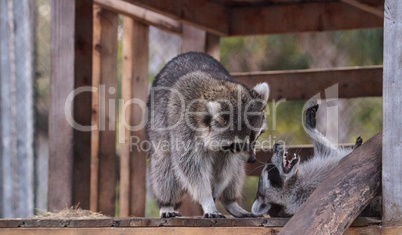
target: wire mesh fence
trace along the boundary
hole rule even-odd
[[[0,183],[0,217],[27,217],[47,209],[48,153],[48,128],[50,69],[50,17],[51,11],[50,0],[40,0],[30,1],[30,17],[27,23],[33,30],[28,38],[32,43],[32,70],[31,81],[32,94],[27,99],[25,105],[32,106],[32,112],[17,112],[12,105],[12,99],[17,99],[20,89],[28,84],[18,80],[26,68],[15,63],[5,64],[6,55],[11,55],[10,62],[29,52],[13,50],[22,48],[11,43],[17,38],[26,38],[12,30],[11,18],[13,6],[21,11],[24,1],[1,0],[1,51],[2,56],[1,79],[1,129],[2,137]],[[221,38],[221,63],[231,72],[324,68],[348,66],[362,66],[382,64],[382,29],[318,33],[306,33],[295,35],[283,35],[225,38]],[[318,114],[318,127],[324,134],[330,129],[336,130],[339,143],[352,143],[356,137],[361,136],[366,140],[382,129],[382,97],[339,99],[331,101],[330,107],[336,107],[338,121],[332,120],[324,103]],[[278,105],[276,116],[268,115],[268,131],[260,138],[276,138],[276,140],[285,140],[288,145],[310,144],[309,140],[303,129],[301,114],[305,101],[288,101]],[[180,36],[151,27],[149,46],[149,78],[150,84],[158,72],[168,61],[180,53],[182,41]],[[254,197],[258,181],[257,177],[250,177],[246,182],[243,206],[249,210]],[[32,149],[32,157],[27,159],[27,153],[18,154],[18,138],[26,140],[32,138],[26,147]],[[149,193],[146,209],[146,216],[158,216],[158,210]],[[18,114],[33,121],[31,131],[27,125],[17,126]],[[28,184],[31,191],[23,195],[20,189]],[[32,168],[24,168],[24,161],[30,161]],[[120,47],[117,60],[121,61],[121,45]],[[119,44],[121,44],[121,27],[119,27]],[[24,208],[23,212],[17,212],[19,208]],[[4,76],[8,70],[11,76]],[[119,80],[121,80],[121,72],[119,72]],[[29,169],[28,173],[22,169]],[[20,134],[17,138],[17,129]],[[333,129],[331,125],[338,126]],[[272,119],[275,118],[275,126]]]

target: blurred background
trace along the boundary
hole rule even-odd
[[[383,59],[383,29],[378,29],[335,32],[309,33],[262,36],[221,38],[220,47],[220,60],[229,72],[238,72],[327,68],[353,66],[382,65]],[[32,166],[22,167],[17,157],[11,159],[11,174],[8,183],[16,190],[26,187],[32,190],[23,198],[13,197],[8,214],[4,212],[6,208],[0,208],[0,217],[28,217],[46,211],[47,199],[48,155],[48,129],[50,66],[50,0],[31,0],[32,9],[25,9],[32,16],[30,21],[25,22],[28,34],[31,35],[33,62],[33,80],[25,80],[33,85],[32,96],[32,118],[26,113],[14,112],[9,115],[12,121],[9,139],[3,139],[3,146],[9,144],[12,157],[18,155],[16,150],[18,146],[16,134],[17,130],[27,133],[32,133]],[[339,99],[335,101],[337,105],[340,119],[339,124],[339,143],[352,143],[359,135],[366,141],[382,128],[382,98],[371,98]],[[285,140],[288,145],[310,144],[309,140],[302,127],[301,114],[304,101],[289,101],[280,104],[277,109],[276,124],[274,128],[268,114],[268,130],[261,138],[275,136],[277,140]],[[151,83],[158,72],[168,61],[180,53],[181,40],[179,36],[162,31],[150,26],[150,35],[149,82]],[[249,176],[246,183],[242,205],[249,211],[254,200],[259,177]],[[158,209],[149,192],[147,196],[146,216],[159,217]],[[324,134],[327,125],[325,109],[321,109],[318,116],[319,128]],[[121,68],[122,56],[121,38],[122,28],[120,18],[119,37],[118,68]],[[24,115],[26,119],[33,121],[29,125],[18,127],[19,115]],[[16,82],[11,83],[14,92],[27,84]],[[11,68],[18,74],[18,70],[26,71],[27,67],[15,66]],[[12,54],[16,58],[23,55],[18,53],[31,53],[26,51]],[[26,170],[33,172],[27,175],[20,172]],[[117,146],[117,157],[121,148]],[[120,215],[117,205],[116,216]],[[119,71],[119,82],[121,79],[121,71]],[[4,135],[4,123],[1,131]],[[27,205],[23,210],[21,204]],[[121,97],[120,89],[117,98]],[[15,27],[14,33],[18,33]]]

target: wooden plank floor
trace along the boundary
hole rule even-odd
[[[87,235],[91,234],[102,235],[126,235],[139,234],[143,235],[164,234],[173,235],[180,234],[203,235],[217,234],[221,235],[244,234],[278,234],[282,227],[221,227],[163,227],[159,228],[153,227],[146,228],[142,227],[120,228],[114,228],[109,228],[6,228],[0,229],[0,234],[13,235],[22,235],[26,234],[33,235]],[[372,235],[376,235],[383,234],[388,235],[402,234],[402,227],[392,227],[386,228],[379,226],[368,226],[366,227],[358,227],[350,228],[346,231],[345,235],[359,235],[363,234]]]
[[[231,234],[277,234],[287,222],[289,218],[251,218],[239,219],[235,218],[221,219],[209,219],[188,217],[163,219],[157,218],[112,218],[90,219],[0,219],[0,234],[15,235],[19,234],[42,235],[58,234],[78,235],[97,234],[102,235],[106,234],[110,235],[117,234],[121,235],[130,234],[191,234],[191,235],[220,233],[218,235]],[[402,234],[402,227],[393,227],[385,228],[381,226],[381,219],[372,217],[358,217],[345,234],[353,235],[362,234]]]
[[[283,227],[289,219],[287,218],[242,218],[212,219],[189,217],[183,217],[179,218],[170,218],[166,219],[156,218],[112,218],[90,219],[0,219],[0,228],[94,228],[117,227]],[[363,227],[376,225],[380,225],[382,221],[378,218],[370,217],[359,217],[353,222],[352,227]]]

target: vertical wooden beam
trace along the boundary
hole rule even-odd
[[[89,209],[90,171],[90,158],[91,132],[78,130],[75,126],[70,125],[65,114],[65,103],[68,96],[74,89],[92,85],[92,64],[93,0],[59,0],[51,2],[52,11],[51,16],[52,23],[51,28],[51,71],[49,125],[49,175],[48,210],[52,211],[76,204],[85,209]],[[74,121],[80,125],[89,127],[91,123],[91,92],[82,92],[74,97],[72,108]]]
[[[120,164],[120,183],[119,187],[120,191],[119,206],[119,217],[128,217],[130,214],[130,147],[129,143],[130,137],[130,130],[124,127],[119,129],[120,132],[124,132],[124,142],[121,147]],[[124,103],[128,101],[132,98],[132,57],[133,23],[133,19],[127,16],[123,16],[123,26],[122,49],[123,53],[122,72],[122,100]],[[130,119],[132,111],[130,104],[125,110],[121,108],[120,118],[123,118],[127,123]],[[120,120],[120,126],[122,123]]]
[[[220,59],[220,36],[209,33],[207,33],[206,38],[206,48],[205,52],[213,57],[217,60],[219,61]]]
[[[33,138],[34,126],[33,117],[34,113],[33,108],[33,51],[32,16],[33,12],[31,10],[34,2],[22,0],[13,0],[14,40],[14,44],[15,82],[15,96],[16,100],[14,105],[16,109],[15,121],[16,125],[16,160],[18,163],[16,164],[17,182],[16,201],[17,199],[17,211],[16,216],[24,218],[32,216],[34,211],[34,184],[33,186],[34,172],[33,165],[34,161]]]
[[[383,79],[383,129],[382,182],[383,216],[382,221],[385,226],[402,226],[402,176],[401,172],[402,164],[402,158],[400,157],[402,150],[402,98],[401,94],[402,88],[402,68],[401,64],[402,54],[402,2],[398,0],[385,0],[384,35],[384,56]]]
[[[220,50],[219,46],[220,42],[220,38],[219,36],[208,33],[205,31],[186,24],[182,24],[182,45],[181,52],[184,53],[192,51],[201,52],[207,53],[219,61],[220,54]],[[200,205],[193,201],[189,195],[186,195],[179,209],[180,213],[185,216],[195,216],[202,215],[203,211]]]
[[[11,123],[13,119],[12,114],[12,109],[13,105],[12,98],[12,73],[10,65],[11,61],[10,55],[11,55],[10,39],[11,31],[9,23],[11,19],[8,3],[10,2],[6,0],[1,0],[0,3],[0,77],[0,110],[1,108],[0,116],[1,140],[0,151],[1,149],[0,158],[0,217],[11,218],[15,216],[14,206],[13,201],[14,201],[13,180],[13,173],[12,160],[15,153],[12,142],[13,130]]]
[[[93,0],[76,0],[75,13],[75,42],[74,87],[76,89],[82,87],[88,87],[92,86],[92,56],[93,34]],[[74,152],[73,159],[73,205],[79,204],[83,209],[89,209],[90,179],[90,170],[91,132],[87,131],[83,132],[74,128],[73,137],[74,144],[73,148]],[[92,99],[92,94],[89,92],[82,92],[74,98],[74,120],[81,125],[91,126]]]
[[[132,91],[133,98],[141,100],[146,103],[148,94],[149,80],[149,75],[148,71],[149,65],[149,26],[134,20],[133,23],[133,47],[132,60],[133,64],[132,77],[133,84]],[[134,148],[131,149],[130,160],[131,173],[130,180],[130,189],[131,193],[130,198],[131,203],[130,210],[130,214],[134,216],[145,216],[146,188],[146,152],[140,149]],[[139,105],[134,105],[132,108],[132,114],[130,121],[131,126],[137,126],[146,119],[146,114],[144,109],[143,111]],[[140,130],[131,132],[131,136],[138,137],[140,141],[146,140],[145,135],[145,127]]]
[[[144,105],[147,99],[149,82],[148,71],[149,49],[149,26],[130,18],[124,17],[123,24],[124,24],[123,49],[124,53],[123,60],[122,99],[126,102],[132,99],[142,100]],[[130,138],[136,138],[140,142],[145,140],[145,130],[143,128],[137,131],[130,131],[124,128],[125,136],[125,142],[122,147],[121,158],[121,184],[120,188],[121,192],[120,205],[120,216],[124,217],[128,215],[141,216],[145,216],[146,188],[146,152],[140,149],[134,148],[130,149]],[[145,111],[137,104],[131,104],[126,110],[122,110],[125,119],[131,127],[137,126],[145,120]]]
[[[98,186],[99,159],[99,149],[100,119],[99,94],[99,90],[92,93],[92,109],[91,124],[98,126],[91,131],[91,161],[90,184],[90,211],[98,211]],[[100,82],[101,78],[101,54],[97,47],[101,44],[101,21],[99,15],[101,11],[100,7],[94,4],[93,13],[93,56],[92,79],[92,86],[99,89]]]
[[[182,24],[182,43],[181,52],[183,53],[192,51],[201,52],[205,52],[206,50],[206,43],[207,33],[204,31],[187,24]]]
[[[116,142],[115,119],[117,76],[117,50],[118,42],[117,38],[118,24],[118,15],[115,13],[95,5],[94,10],[94,47],[93,54],[94,58],[93,73],[93,85],[99,85],[98,92],[93,93],[93,104],[94,112],[92,112],[92,125],[96,124],[98,131],[92,138],[91,167],[91,210],[100,211],[104,214],[110,216],[115,216],[116,184]]]

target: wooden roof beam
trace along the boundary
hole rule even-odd
[[[277,100],[284,98],[287,100],[306,100],[318,93],[324,91],[329,87],[338,84],[339,88],[339,98],[350,98],[374,96],[382,96],[382,66],[367,66],[363,67],[350,67],[342,68],[320,69],[293,70],[241,73],[232,73],[234,79],[245,84],[250,88],[261,82],[266,82],[271,86],[270,99]]]
[[[232,8],[231,12],[229,36],[239,36],[263,34],[275,34],[292,33],[309,32],[326,31],[369,28],[376,28],[383,27],[383,19],[366,11],[361,10],[342,2],[312,2],[310,3],[286,4],[273,5],[262,7],[250,7]]]
[[[187,23],[219,36],[227,36],[229,33],[229,20],[230,10],[223,5],[218,3],[207,0],[180,0],[182,1],[174,0],[166,0],[162,1],[158,0],[122,0],[124,1],[167,16],[182,22]]]
[[[177,34],[181,34],[182,30],[181,23],[171,18],[137,6],[121,0],[94,0],[94,2],[102,7],[113,11],[123,15],[131,17],[136,20],[145,24],[154,26],[162,30]]]
[[[356,0],[340,0],[343,2],[352,6],[356,8],[367,12],[382,18],[384,17],[384,9],[380,9],[369,5],[367,4],[362,3]]]

